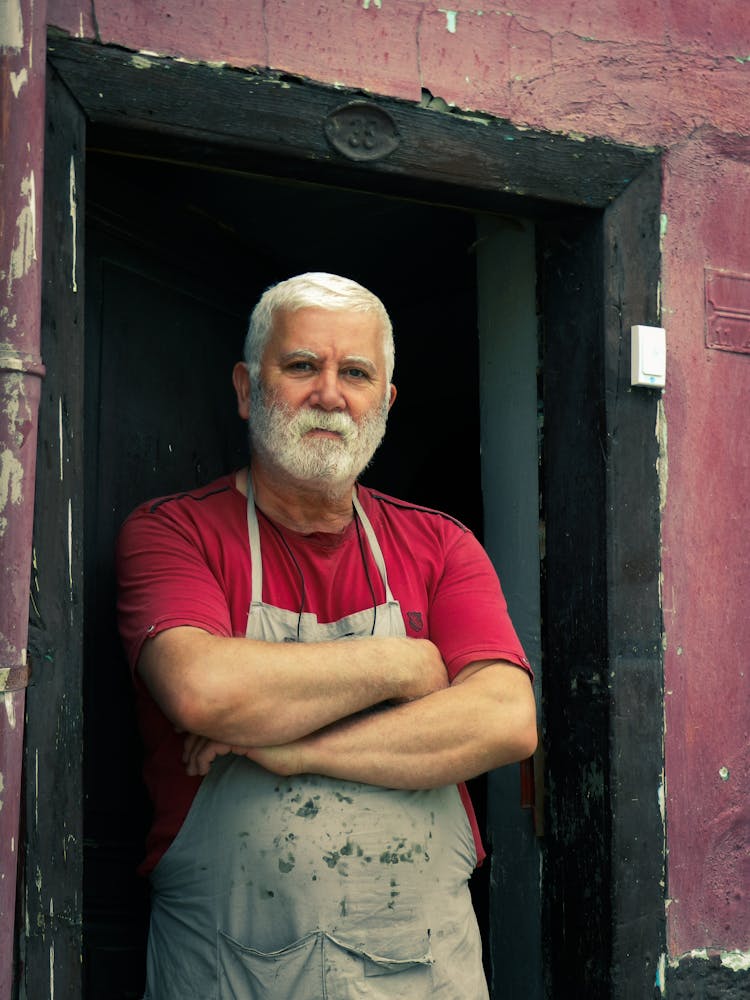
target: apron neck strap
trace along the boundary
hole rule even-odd
[[[252,575],[251,594],[251,603],[256,604],[262,602],[262,594],[263,574],[259,527],[254,498],[251,473],[248,468],[247,479],[247,523]],[[383,554],[371,524],[359,501],[355,487],[352,493],[353,508],[363,527],[373,558],[382,580],[387,603],[394,603],[394,598],[389,586]]]
[[[353,505],[356,515],[360,520],[369,544],[372,555],[382,579],[387,603],[394,603],[394,598],[389,586],[384,558],[378,541],[373,528],[358,499],[355,485],[352,496]]]
[[[248,467],[247,478],[247,518],[248,536],[251,560],[252,581],[251,586],[251,604],[262,603],[262,582],[263,578],[261,554],[259,526],[255,505],[251,473]]]

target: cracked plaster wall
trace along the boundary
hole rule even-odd
[[[706,266],[750,275],[750,100],[750,4],[743,0],[707,5],[701,0],[544,0],[514,0],[513,6],[484,8],[457,0],[438,3],[413,0],[322,0],[314,5],[292,0],[48,0],[49,22],[73,35],[162,55],[243,67],[269,67],[324,82],[417,101],[423,88],[461,109],[478,109],[524,125],[582,137],[595,136],[665,150],[661,303],[668,339],[668,384],[663,398],[669,445],[663,528],[663,594],[666,637],[666,744],[670,955],[679,956],[697,948],[750,950],[750,883],[746,847],[750,819],[748,787],[748,649],[750,645],[750,556],[745,505],[750,491],[750,464],[744,413],[750,396],[750,356],[705,347],[704,275]]]

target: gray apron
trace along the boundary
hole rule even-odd
[[[477,858],[470,824],[456,786],[424,791],[393,790],[315,775],[278,777],[243,757],[230,755],[217,759],[202,782],[180,832],[152,873],[152,909],[148,948],[146,1000],[394,1000],[487,1000],[479,934],[467,884]],[[386,602],[326,625],[309,612],[294,613],[262,603],[262,565],[257,517],[248,476],[248,528],[252,566],[252,595],[246,637],[270,641],[321,641],[347,637],[405,635],[401,611],[390,590],[381,548],[355,495],[353,502],[385,587]]]

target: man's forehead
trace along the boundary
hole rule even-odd
[[[383,331],[377,317],[373,313],[347,310],[330,310],[314,307],[307,307],[297,310],[280,310],[274,319],[268,342],[269,347],[273,346],[285,355],[306,353],[310,357],[320,357],[332,350],[345,353],[347,359],[365,361],[375,365],[384,349]]]
[[[344,327],[361,328],[368,327],[375,330],[381,330],[381,321],[374,311],[347,308],[337,309],[326,308],[321,306],[302,306],[298,308],[280,308],[273,314],[272,329],[285,329],[296,326],[321,325],[331,324]]]

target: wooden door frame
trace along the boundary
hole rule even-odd
[[[35,662],[45,664],[29,690],[26,747],[25,911],[20,944],[26,995],[44,996],[54,963],[55,997],[85,996],[81,970],[82,868],[81,700],[83,631],[83,284],[85,144],[141,155],[311,180],[534,219],[537,227],[542,339],[541,391],[545,410],[542,483],[544,536],[543,621],[547,818],[544,848],[544,946],[547,989],[638,1000],[651,993],[664,943],[664,825],[658,802],[662,782],[662,666],[659,588],[660,524],[657,435],[659,391],[629,387],[629,326],[658,323],[660,168],[658,152],[522,129],[486,116],[439,112],[419,105],[358,94],[274,74],[198,66],[50,36],[45,194],[43,353],[48,372],[40,418],[32,648]],[[358,99],[389,121],[396,147],[379,159],[353,160],[330,144],[335,110]],[[40,795],[40,773],[49,795]]]

